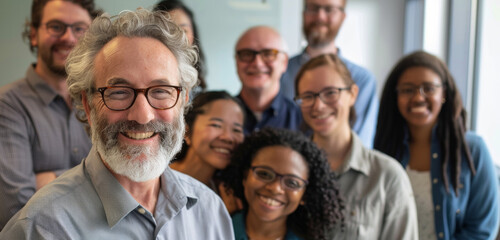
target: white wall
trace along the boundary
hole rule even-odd
[[[285,38],[289,46],[289,54],[294,55],[301,51],[305,43],[302,36],[302,0],[184,0],[193,10],[200,33],[201,44],[207,58],[208,72],[207,81],[210,89],[225,89],[234,94],[239,93],[240,83],[236,74],[234,58],[234,46],[239,35],[249,27],[256,25],[268,25],[277,29]],[[345,57],[367,68],[374,73],[379,83],[379,92],[386,76],[395,62],[402,56],[403,48],[404,1],[398,0],[348,0],[347,10],[347,17],[341,30],[337,42]],[[0,1],[0,53],[0,72],[3,76],[0,80],[0,86],[24,76],[28,64],[36,60],[34,56],[29,52],[27,44],[22,42],[20,36],[25,19],[29,17],[31,0],[21,1]],[[124,9],[134,10],[138,7],[151,8],[156,1],[152,0],[122,0],[118,1],[104,0],[96,0],[97,5],[111,14],[115,14]]]
[[[476,121],[477,131],[484,139],[495,163],[500,166],[500,113],[498,110],[498,100],[497,95],[500,89],[500,82],[498,78],[498,72],[499,62],[498,57],[500,54],[500,32],[497,30],[500,25],[500,2],[497,0],[484,0],[480,15],[481,31],[479,42],[480,48],[478,52],[479,59],[478,64],[478,75],[477,114]]]

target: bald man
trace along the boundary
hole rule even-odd
[[[238,96],[244,104],[246,109],[246,119],[244,129],[246,135],[261,128],[266,127],[284,128],[298,131],[302,118],[300,110],[296,104],[289,99],[284,97],[280,92],[280,81],[281,75],[285,72],[287,67],[288,57],[285,51],[285,42],[277,31],[269,27],[263,26],[257,26],[249,29],[242,34],[235,47],[237,72],[242,85],[241,93]]]

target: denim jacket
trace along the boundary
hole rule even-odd
[[[462,158],[459,190],[458,197],[455,193],[452,180],[449,181],[449,191],[447,191],[443,182],[441,152],[439,140],[434,128],[432,133],[431,154],[431,165],[432,199],[435,211],[434,215],[436,235],[439,239],[495,239],[499,223],[499,206],[498,185],[494,165],[485,143],[481,137],[471,132],[467,132],[465,136],[477,174],[473,176],[464,152],[462,150]],[[403,155],[400,161],[405,169],[409,161],[409,146],[408,142],[409,138],[407,133]],[[452,175],[450,167],[448,170],[448,177]]]

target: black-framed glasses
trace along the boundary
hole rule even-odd
[[[169,85],[158,85],[145,88],[135,88],[123,86],[112,86],[97,88],[97,91],[100,92],[104,103],[110,110],[121,111],[129,109],[134,103],[139,92],[143,93],[151,107],[160,110],[165,110],[174,107],[178,101],[181,90],[182,92],[182,87]]]
[[[73,24],[67,24],[63,22],[57,20],[53,20],[46,23],[45,26],[49,34],[55,37],[60,37],[64,35],[68,27],[69,28],[70,28],[73,34],[76,38],[79,38],[88,30],[89,26],[88,24],[82,22],[78,22]]]
[[[310,15],[314,15],[318,14],[321,9],[323,9],[327,15],[332,16],[338,11],[340,12],[344,12],[344,8],[339,6],[327,5],[310,4],[306,4],[304,10],[305,13]]]
[[[294,99],[296,103],[302,107],[310,107],[314,104],[315,100],[316,96],[317,97],[326,104],[328,104],[335,103],[339,98],[341,91],[347,90],[351,90],[351,86],[347,87],[340,88],[336,87],[329,87],[322,90],[320,92],[316,93],[307,92],[297,96]]]
[[[277,173],[269,167],[261,166],[254,166],[250,168],[252,171],[254,176],[259,180],[263,182],[268,183],[274,182],[277,177],[280,178],[280,182],[281,186],[285,188],[290,190],[295,191],[299,190],[305,187],[308,183],[308,181],[296,176],[292,175],[282,175]]]
[[[396,89],[398,96],[405,97],[412,97],[418,92],[424,97],[426,97],[433,96],[436,92],[438,88],[442,87],[443,86],[439,84],[429,83],[425,83],[418,86],[407,84],[399,86]]]
[[[277,55],[282,51],[275,49],[263,49],[259,51],[258,51],[251,49],[241,49],[236,52],[237,57],[240,61],[244,62],[249,63],[253,62],[255,59],[257,54],[260,54],[261,57],[264,62],[270,62],[274,61],[277,57]]]

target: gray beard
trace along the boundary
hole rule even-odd
[[[126,177],[135,182],[144,182],[159,177],[165,170],[173,158],[181,149],[185,126],[183,116],[183,110],[180,111],[179,116],[171,123],[167,123],[155,121],[142,125],[134,121],[121,121],[110,125],[105,118],[101,118],[97,116],[96,112],[93,107],[91,110],[91,122],[95,124],[91,131],[93,144],[95,145],[102,159],[113,172]],[[152,131],[160,135],[160,142],[159,146],[148,147],[140,146],[129,146],[121,145],[118,141],[118,133],[131,130],[140,131]],[[139,157],[145,160],[138,160]]]

